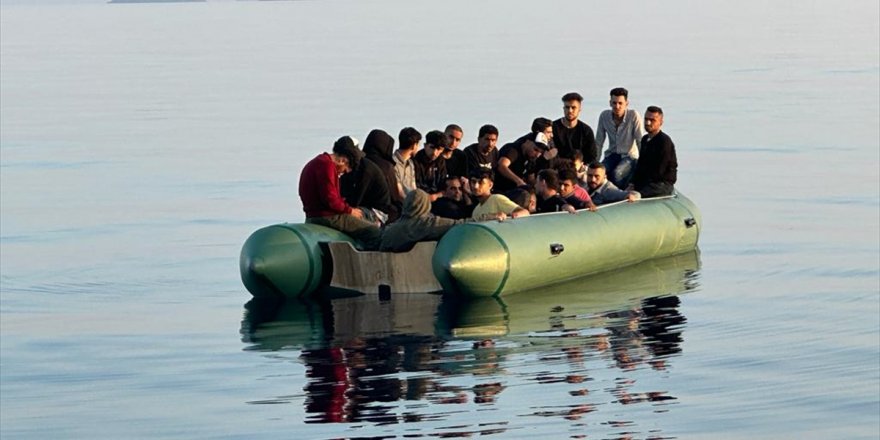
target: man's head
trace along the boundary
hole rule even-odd
[[[663,122],[663,112],[661,108],[656,106],[649,106],[646,110],[644,118],[644,124],[646,132],[651,136],[653,136],[660,132]]]
[[[534,161],[550,148],[547,144],[548,141],[543,132],[533,133],[533,138],[525,141],[522,145],[522,150],[526,157],[530,161]]]
[[[531,133],[543,133],[548,140],[553,138],[552,126],[552,122],[549,118],[539,117],[534,119],[531,127]]]
[[[496,148],[499,132],[495,126],[487,124],[482,126],[479,130],[478,135],[478,141],[479,147],[482,152],[486,153],[495,148]]]
[[[603,163],[598,162],[594,162],[589,165],[587,172],[587,184],[590,191],[594,191],[605,183],[607,179],[606,172],[606,168]]]
[[[573,154],[572,159],[573,166],[576,171],[578,171],[582,170],[582,167],[584,163],[583,152],[580,150],[574,150]]]
[[[459,147],[463,137],[463,130],[459,125],[455,124],[449,124],[444,131],[446,135],[450,137],[450,145],[447,149],[453,150]]]
[[[577,185],[577,172],[572,168],[566,167],[559,170],[558,174],[559,178],[559,192],[563,197],[567,197],[573,194],[575,190],[575,185]]]
[[[494,175],[493,171],[486,169],[481,169],[472,174],[469,179],[471,190],[474,196],[481,198],[484,197],[488,197],[491,193],[494,183]]]
[[[450,144],[449,137],[444,133],[437,130],[434,130],[427,133],[425,139],[425,146],[424,144],[425,153],[432,161],[436,160],[442,152],[446,150]]]
[[[553,169],[545,169],[538,172],[535,188],[536,192],[546,198],[555,194],[559,191],[559,177],[557,171]]]
[[[413,127],[405,127],[399,132],[398,141],[399,149],[408,151],[414,154],[418,147],[418,146],[422,139],[421,133]]]
[[[583,98],[578,92],[571,92],[566,94],[562,97],[563,107],[563,115],[566,120],[570,122],[576,121],[578,119],[581,108]]]
[[[622,118],[626,111],[628,103],[628,92],[625,88],[619,87],[611,90],[610,93],[610,99],[609,103],[613,115],[618,118]]]
[[[342,174],[349,172],[357,168],[361,159],[363,158],[363,152],[358,149],[358,142],[353,138],[349,136],[343,136],[334,143],[332,150],[337,173]]]
[[[462,183],[460,178],[455,176],[446,176],[444,180],[441,182],[440,187],[444,197],[457,201],[461,201],[463,198],[463,190]]]

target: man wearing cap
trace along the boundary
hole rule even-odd
[[[603,162],[608,172],[608,177],[615,186],[622,187],[627,186],[638,161],[641,140],[644,135],[642,117],[636,110],[627,108],[628,104],[628,92],[625,88],[620,87],[610,90],[610,109],[602,112],[598,120],[596,136],[596,144],[601,152],[606,136],[608,140],[608,147],[604,154]]]
[[[543,131],[534,131],[535,127],[533,123],[533,132],[527,134],[513,142],[505,145],[501,148],[497,165],[497,173],[495,184],[495,192],[504,193],[517,187],[533,185],[537,171],[536,162],[541,155],[549,150],[548,141]]]
[[[553,122],[552,128],[554,145],[558,152],[558,156],[567,159],[572,159],[575,150],[580,150],[583,154],[584,163],[590,163],[596,160],[598,156],[594,132],[587,124],[579,120],[583,98],[579,93],[571,92],[564,95],[561,99],[563,103],[563,117]]]
[[[428,194],[432,202],[436,200],[442,196],[441,184],[447,173],[445,161],[441,156],[442,153],[450,143],[448,136],[444,133],[434,129],[426,134],[424,148],[418,151],[414,156],[413,161],[415,166],[416,186]]]
[[[360,241],[364,249],[375,249],[379,245],[380,231],[377,225],[365,220],[363,211],[347,204],[340,194],[339,176],[348,172],[357,167],[364,154],[358,148],[355,140],[348,136],[343,136],[334,143],[332,153],[322,153],[307,163],[301,172],[299,184],[299,192],[306,218],[306,223],[322,225],[341,231]]]

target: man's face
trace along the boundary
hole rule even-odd
[[[601,168],[588,168],[587,173],[587,182],[588,186],[591,191],[596,189],[601,186],[605,182],[606,178],[606,170]]]
[[[575,190],[573,181],[569,179],[565,179],[560,181],[560,192],[563,197],[567,197],[573,194]]]
[[[443,148],[439,148],[431,144],[426,143],[424,149],[427,156],[432,162],[438,158],[442,152]]]
[[[351,171],[350,161],[347,157],[343,156],[337,156],[334,162],[336,168],[337,174],[342,175],[340,174],[345,174]]]
[[[645,129],[649,134],[653,135],[657,134],[660,130],[663,122],[663,118],[662,114],[654,112],[646,112],[644,119],[644,123]]]
[[[619,118],[623,116],[627,108],[628,103],[627,99],[623,96],[611,96],[609,103],[612,111],[613,115]]]
[[[529,161],[533,161],[540,157],[544,150],[539,147],[536,145],[529,149],[525,149],[526,157],[527,157]]]
[[[578,119],[581,108],[581,103],[576,100],[572,100],[564,102],[563,110],[565,119],[569,121],[574,121]]]
[[[487,133],[478,139],[479,146],[482,152],[487,152],[496,147],[498,136],[497,134]]]
[[[463,191],[461,181],[457,178],[446,180],[446,189],[444,192],[444,196],[451,199],[458,201],[462,200]]]
[[[450,147],[453,149],[457,149],[461,142],[463,136],[463,132],[458,130],[448,130],[444,133],[450,137],[451,143]]]
[[[471,178],[470,183],[471,189],[474,195],[479,197],[490,194],[493,185],[492,181],[487,178]]]

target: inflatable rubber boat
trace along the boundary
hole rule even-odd
[[[321,291],[332,292],[394,293],[411,292],[445,292],[473,296],[495,296],[533,289],[628,266],[648,260],[696,250],[701,226],[700,212],[689,199],[679,193],[672,196],[602,205],[597,212],[580,211],[575,214],[561,213],[541,214],[498,222],[469,223],[455,226],[440,241],[419,243],[409,253],[361,252],[353,239],[342,232],[316,225],[288,223],[268,226],[255,231],[245,242],[240,257],[240,269],[244,285],[256,297],[297,297]]]

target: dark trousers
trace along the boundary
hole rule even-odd
[[[664,196],[668,196],[673,194],[674,189],[673,185],[666,182],[652,182],[641,187],[635,189],[640,193],[642,198],[657,197]]]

